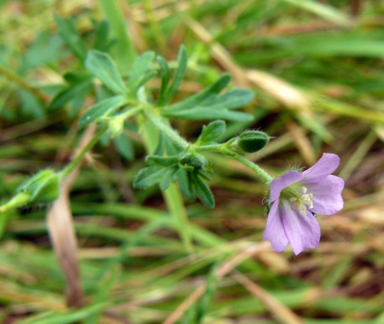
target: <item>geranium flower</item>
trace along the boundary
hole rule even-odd
[[[334,154],[325,153],[317,163],[307,170],[302,173],[295,170],[288,171],[280,177],[272,181],[270,185],[270,192],[269,201],[272,205],[268,215],[266,228],[263,234],[263,238],[270,241],[274,250],[281,253],[287,246],[290,243],[296,255],[309,248],[316,248],[320,240],[320,227],[314,214],[330,215],[340,211],[343,207],[343,200],[341,194],[344,187],[344,180],[331,174],[335,171],[339,164],[340,158]]]

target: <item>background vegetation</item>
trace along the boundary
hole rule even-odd
[[[95,39],[104,39],[103,44],[117,62],[123,63],[135,54],[151,49],[173,61],[181,44],[185,44],[189,57],[187,74],[174,101],[179,100],[211,84],[224,72],[232,74],[234,86],[252,89],[256,94],[255,101],[244,109],[255,116],[254,123],[230,125],[227,137],[247,128],[261,129],[274,138],[263,151],[247,156],[275,176],[291,165],[310,166],[325,152],[337,153],[342,162],[336,174],[346,179],[345,208],[336,215],[318,218],[323,233],[318,249],[305,251],[296,258],[290,248],[280,254],[273,251],[268,243],[261,240],[266,218],[262,203],[266,188],[243,166],[219,156],[211,158],[215,174],[210,184],[216,200],[216,209],[209,209],[198,201],[186,201],[193,248],[188,252],[169,218],[163,199],[157,187],[136,191],[131,188],[133,177],[144,164],[143,142],[137,129],[128,125],[123,136],[111,143],[96,146],[72,184],[71,207],[78,243],[81,287],[76,273],[64,275],[48,237],[45,205],[9,211],[0,215],[0,323],[67,323],[277,323],[363,323],[384,324],[384,177],[384,104],[383,58],[384,54],[384,0],[236,0],[74,1],[33,0],[17,1],[0,0],[0,197],[2,203],[9,200],[18,184],[45,167],[63,168],[87,134],[78,132],[78,118],[95,100],[93,95],[81,98],[82,89],[70,92],[64,109],[52,105],[52,99],[71,82],[63,74],[82,69],[74,54],[92,48]],[[202,127],[202,123],[177,121],[174,126],[188,139],[195,139]],[[147,86],[155,98],[160,84],[155,80]],[[60,255],[60,262],[76,262],[76,257]],[[87,48],[78,48],[81,39]],[[71,298],[70,289],[77,291]]]

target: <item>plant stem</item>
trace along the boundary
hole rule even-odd
[[[21,87],[33,93],[33,94],[44,102],[48,101],[48,96],[43,92],[39,89],[31,85],[18,75],[4,66],[0,64],[0,73],[4,74],[7,78],[15,82],[16,83]]]
[[[166,135],[178,146],[183,149],[185,149],[189,147],[190,143],[185,140],[179,135],[177,133],[174,129],[169,126],[165,124],[161,117],[156,115],[152,112],[150,107],[146,107],[146,109],[144,109],[144,112],[147,117],[151,122],[152,124]]]
[[[249,168],[253,171],[268,185],[275,179],[272,177],[265,171],[256,164],[251,161],[227,148],[222,146],[220,150],[224,155],[234,158],[236,160]]]
[[[103,126],[94,136],[91,141],[88,142],[88,143],[79,154],[77,154],[73,160],[61,171],[59,175],[62,182],[63,178],[76,168],[76,167],[81,161],[86,154],[97,142],[102,136],[105,132],[107,130],[108,126]]]
[[[171,183],[168,189],[162,192],[165,201],[168,209],[172,217],[185,248],[188,253],[193,253],[193,247],[190,229],[190,226],[188,222],[187,212],[186,211],[180,190],[176,183]],[[140,123],[140,126],[143,132],[144,144],[146,148],[147,154],[152,154],[155,149],[156,145],[156,130],[149,122],[153,123],[153,120],[147,120]],[[164,126],[169,129],[165,124]]]

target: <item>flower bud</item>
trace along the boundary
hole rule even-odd
[[[259,151],[266,146],[269,140],[269,136],[265,133],[261,131],[249,130],[250,131],[246,131],[239,135],[237,142],[238,147],[245,152],[249,153],[253,153]]]
[[[109,128],[108,130],[109,132],[110,137],[113,138],[119,135],[123,132],[124,126],[124,119],[117,116],[118,117],[111,118],[108,124]]]

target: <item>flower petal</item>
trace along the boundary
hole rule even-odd
[[[324,153],[322,157],[318,161],[315,165],[303,172],[304,177],[303,184],[315,183],[321,181],[335,171],[339,165],[340,159],[336,154]]]
[[[281,214],[279,212],[279,201],[277,201],[273,204],[268,216],[266,228],[263,234],[263,239],[269,240],[271,243],[273,248],[276,252],[280,252],[284,250],[287,246],[289,242],[284,230]]]
[[[302,215],[298,210],[291,210],[289,202],[284,200],[281,205],[279,209],[282,216],[283,223],[286,234],[292,247],[295,254],[297,255],[306,249],[311,248],[315,248],[318,246],[320,239],[320,228],[318,223],[315,217],[307,210],[306,215]]]
[[[287,172],[280,177],[272,181],[270,185],[270,194],[269,201],[272,202],[276,201],[279,197],[282,190],[290,185],[303,179],[303,174],[297,171],[293,170]]]
[[[313,208],[310,210],[316,213],[326,215],[330,215],[335,213],[339,211],[343,208],[343,199],[341,195],[342,191],[344,187],[344,181],[342,178],[335,176],[331,175],[326,177],[323,181],[316,183],[306,185],[308,192],[313,194],[312,200],[313,204]]]

